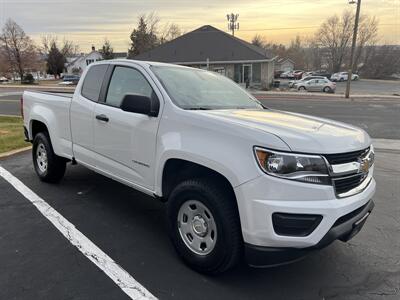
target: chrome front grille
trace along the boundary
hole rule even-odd
[[[359,158],[366,154],[370,150],[370,146],[366,149],[346,153],[332,154],[328,154],[324,155],[324,156],[331,165],[342,164],[346,163],[355,162],[359,160]]]
[[[368,177],[368,173],[361,173],[363,174],[358,174],[350,176],[334,179],[333,180],[334,187],[337,194],[344,194],[357,187],[361,184],[362,184],[364,180]]]
[[[324,155],[325,159],[329,166],[331,178],[336,195],[340,198],[347,197],[359,193],[367,187],[372,178],[372,174],[370,173],[370,169],[374,162],[374,154],[372,146],[362,150],[345,153],[335,154],[328,154]]]

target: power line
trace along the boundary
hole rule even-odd
[[[241,31],[250,31],[248,32],[257,31],[263,31],[288,30],[305,29],[309,29],[318,28],[321,26],[319,25],[314,25],[312,26],[291,27],[281,27],[271,28],[253,29],[241,29]],[[378,24],[378,26],[397,26],[397,24],[393,23],[386,23],[382,24]]]

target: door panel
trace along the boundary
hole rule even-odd
[[[91,154],[94,149],[94,130],[93,126],[94,122],[93,116],[96,103],[98,101],[101,87],[108,65],[97,65],[89,68],[82,85],[81,93],[76,93],[73,98],[70,111],[70,120],[73,145],[73,156],[78,160],[93,165],[94,161]]]
[[[94,147],[97,155],[101,157],[97,162],[97,166],[103,170],[135,184],[151,189],[154,187],[154,162],[157,132],[159,119],[145,115],[122,111],[119,107],[125,94],[137,94],[150,97],[154,95],[153,89],[147,81],[145,76],[136,69],[120,66],[116,66],[111,79],[104,103],[98,103],[95,108],[94,115]],[[95,117],[102,115],[99,119]],[[102,120],[105,117],[108,121]]]

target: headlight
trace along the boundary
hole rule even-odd
[[[321,156],[279,152],[257,147],[254,148],[256,158],[261,169],[266,173],[270,175],[282,178],[299,181],[310,183],[323,184],[331,184],[327,166],[324,159]]]

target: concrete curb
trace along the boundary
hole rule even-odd
[[[396,152],[400,153],[400,140],[390,139],[373,139],[373,142],[372,140],[375,149],[378,150],[385,151]]]
[[[7,158],[14,155],[24,152],[25,152],[31,149],[33,147],[31,146],[27,146],[29,147],[20,148],[22,149],[13,150],[8,152],[2,153],[0,153],[0,159]]]

